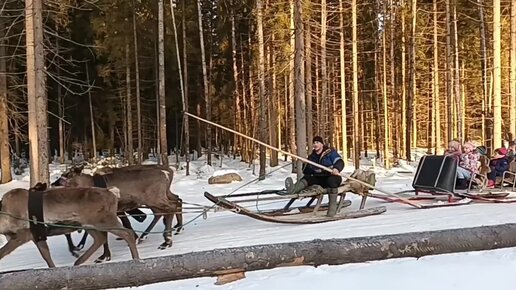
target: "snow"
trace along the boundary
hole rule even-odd
[[[156,248],[164,241],[160,233],[164,226],[159,222],[147,240],[138,245],[140,256],[146,258],[229,247],[322,239],[355,237],[492,225],[514,222],[514,204],[473,204],[455,207],[418,210],[403,204],[388,204],[380,200],[368,199],[366,206],[371,207],[383,205],[387,206],[387,212],[376,216],[311,225],[290,225],[266,223],[225,211],[213,211],[213,205],[202,195],[206,191],[216,195],[284,188],[284,178],[291,176],[291,165],[282,161],[278,167],[266,167],[267,178],[259,182],[253,172],[253,167],[232,159],[214,160],[213,166],[207,166],[204,158],[191,162],[191,174],[187,177],[183,167],[179,167],[171,187],[172,191],[180,196],[185,203],[185,230],[179,235],[175,235],[173,248],[162,250]],[[221,286],[214,285],[215,278],[201,278],[155,284],[138,287],[144,289],[316,289],[351,287],[349,289],[487,289],[513,289],[516,284],[510,278],[516,267],[516,249],[511,248],[492,251],[463,253],[426,257],[419,259],[399,259],[338,266],[302,267],[282,268],[245,273],[248,278]],[[402,167],[387,170],[377,167],[377,187],[385,191],[394,192],[410,189],[416,164],[403,163]],[[0,271],[4,271],[47,267],[34,245],[28,242],[0,261]],[[72,265],[75,259],[68,253],[65,237],[49,237],[50,252],[57,266]],[[110,235],[110,244],[114,261],[130,260],[129,249],[123,241],[117,241]],[[220,172],[237,172],[244,181],[228,184],[208,184],[208,178]],[[0,185],[0,195],[16,187],[28,187],[29,179],[26,174],[5,185]],[[246,204],[254,210],[282,207],[285,201]],[[51,164],[51,181],[56,180],[64,166]],[[349,193],[346,197],[354,202],[349,210],[357,209],[360,203],[360,197]],[[137,232],[144,229],[152,218],[147,218],[145,222],[140,224],[130,219]],[[493,280],[491,275],[468,275],[472,273],[497,273],[497,278]],[[211,208],[205,220],[202,216],[202,208]],[[354,167],[346,166],[343,172],[351,173]],[[77,241],[82,234],[74,233],[73,238]],[[88,263],[101,254],[99,249]],[[0,246],[6,240],[0,238]],[[171,158],[172,165],[176,158]]]

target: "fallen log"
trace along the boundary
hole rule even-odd
[[[501,225],[456,229],[341,239],[321,240],[250,246],[213,250],[152,258],[136,261],[115,262],[97,265],[88,265],[73,267],[61,267],[50,269],[39,269],[0,273],[0,289],[96,289],[134,286],[167,281],[219,275],[287,266],[309,265],[316,266],[325,264],[334,265],[406,257],[416,257],[457,252],[487,250],[516,246],[516,224]]]

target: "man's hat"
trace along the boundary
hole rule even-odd
[[[323,139],[321,136],[316,136],[313,138],[313,142],[318,142],[324,144]]]

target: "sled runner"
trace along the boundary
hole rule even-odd
[[[283,190],[268,190],[261,192],[253,192],[230,195],[218,196],[214,196],[206,191],[204,195],[206,198],[218,206],[255,219],[268,222],[294,224],[307,224],[320,223],[345,219],[358,218],[367,216],[381,214],[387,210],[384,206],[354,211],[344,211],[342,209],[351,205],[351,201],[345,199],[345,193],[341,193],[338,205],[337,214],[332,217],[326,216],[328,204],[322,204],[322,200],[326,190],[319,186],[315,185],[304,190],[297,194],[288,194]],[[286,204],[283,208],[260,211],[254,211],[239,204],[254,202],[258,204],[265,201],[280,201],[287,200]],[[309,201],[305,205],[299,206],[292,206],[295,201],[309,197]],[[317,201],[315,205],[313,204],[316,199]]]

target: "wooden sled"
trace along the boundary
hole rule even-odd
[[[219,196],[214,196],[207,192],[203,193],[205,197],[216,205],[239,214],[244,215],[259,220],[269,222],[291,224],[312,224],[347,219],[358,218],[367,216],[381,214],[387,210],[384,206],[354,211],[341,212],[341,209],[351,205],[351,201],[344,199],[346,194],[341,194],[338,203],[337,215],[330,217],[326,217],[327,208],[327,204],[322,204],[322,198],[325,194],[325,190],[317,190],[309,189],[293,195],[281,195],[262,197],[260,193],[255,192],[231,195]],[[273,200],[289,200],[283,208],[257,212],[251,210],[240,205],[238,203],[268,201]],[[306,205],[291,207],[294,201],[307,197],[311,199]],[[228,200],[237,197],[248,197],[253,195],[258,197],[253,198],[234,200]],[[275,191],[268,191],[263,195],[272,195]],[[314,206],[313,203],[317,198],[317,202]]]

